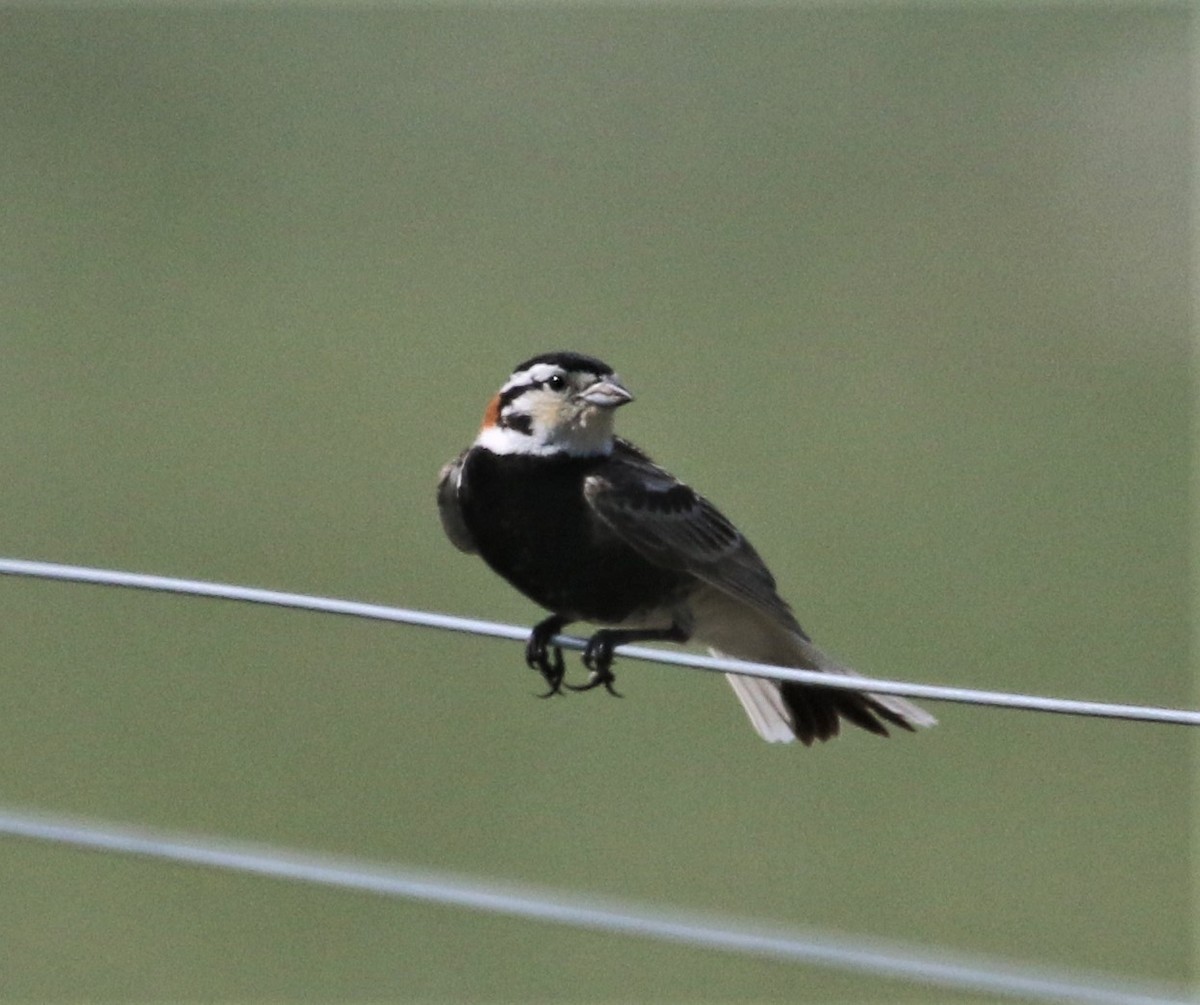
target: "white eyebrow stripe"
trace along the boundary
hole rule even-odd
[[[525,370],[514,373],[501,389],[501,394],[518,386],[541,383],[548,379],[555,374],[563,372],[562,368],[556,364],[540,363]]]

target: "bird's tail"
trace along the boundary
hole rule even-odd
[[[838,735],[842,720],[881,736],[889,736],[888,725],[911,731],[935,725],[937,720],[925,710],[901,697],[814,686],[727,673],[727,678],[759,735],[768,742],[791,742],[797,739],[806,746]],[[844,676],[860,676],[852,670],[835,662],[805,639],[796,636],[795,657],[784,664]]]

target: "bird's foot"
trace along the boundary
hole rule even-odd
[[[643,641],[658,641],[687,642],[691,634],[684,628],[674,623],[667,628],[622,630],[612,629],[598,631],[589,640],[583,654],[583,662],[590,672],[589,681],[583,686],[563,685],[574,691],[583,691],[602,686],[613,696],[622,697],[614,688],[615,677],[611,670],[615,648],[624,644]]]
[[[564,685],[573,691],[581,692],[603,686],[608,693],[616,697],[623,697],[614,687],[615,677],[611,670],[614,647],[623,640],[616,633],[601,631],[591,637],[584,651],[582,661],[590,673],[587,684],[577,686]]]
[[[548,698],[556,694],[562,694],[563,679],[565,675],[565,668],[563,654],[560,647],[550,645],[550,641],[558,634],[567,622],[558,616],[546,619],[535,626],[532,631],[525,650],[525,657],[527,665],[541,674],[549,686],[549,690],[538,697]]]

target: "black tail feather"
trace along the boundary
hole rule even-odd
[[[838,689],[828,689],[784,682],[781,688],[783,699],[792,717],[797,738],[806,745],[829,739],[839,734],[840,718],[871,733],[885,737],[890,735],[883,721],[913,732],[915,728],[901,716],[866,694]]]

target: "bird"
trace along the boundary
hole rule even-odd
[[[649,641],[704,644],[716,655],[846,676],[858,676],[816,647],[778,591],[775,579],[744,534],[711,503],[614,431],[615,412],[634,398],[610,365],[573,350],[538,354],[518,365],[486,406],[481,427],[473,443],[440,469],[437,486],[438,509],[446,537],[462,552],[479,555],[492,570],[550,614],[533,627],[525,650],[525,663],[542,674],[549,688],[543,697],[602,686],[615,695],[614,648],[627,643]],[[837,736],[843,721],[884,737],[892,726],[911,731],[936,724],[933,716],[904,698],[735,674],[726,675],[758,735],[770,742],[810,744]],[[588,682],[575,686],[566,683],[562,649],[552,641],[568,624],[581,621],[598,626],[582,654]]]

